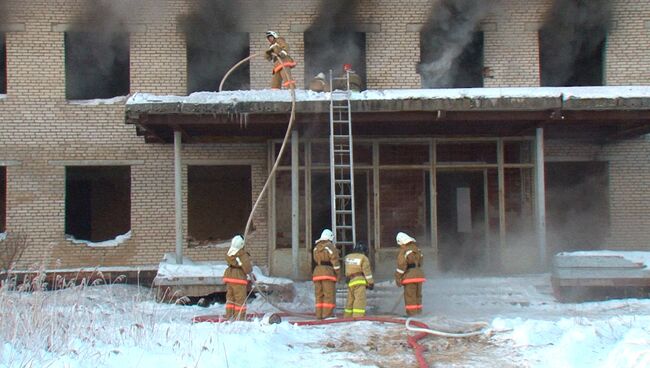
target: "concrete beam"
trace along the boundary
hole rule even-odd
[[[72,23],[52,23],[51,28],[52,32],[91,32],[96,31],[96,26],[91,23],[84,23],[80,24]],[[133,23],[131,24],[125,24],[125,30],[129,33],[147,33],[147,24],[139,24]]]
[[[143,160],[49,160],[47,165],[56,166],[127,166],[144,165],[145,161]]]

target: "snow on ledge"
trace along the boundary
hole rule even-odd
[[[0,94],[0,100],[4,99],[8,96],[6,94]]]
[[[643,251],[623,251],[601,250],[597,250],[593,251],[584,251],[566,252],[558,253],[558,256],[577,257],[603,256],[608,257],[619,257],[627,260],[631,262],[639,264],[643,264],[646,268],[650,268],[650,251],[647,252]]]
[[[0,234],[0,241],[2,241],[6,239],[7,237],[7,232],[3,232],[1,233]]]
[[[74,244],[83,245],[90,247],[100,248],[105,247],[116,247],[123,243],[129,239],[130,239],[132,234],[130,230],[126,233],[118,236],[114,239],[100,242],[93,242],[85,240],[77,240],[74,236],[66,234],[65,237],[66,239]]]
[[[121,103],[127,101],[128,96],[119,96],[111,98],[103,99],[98,99],[76,100],[68,100],[68,103],[72,105],[84,105],[88,106],[105,105],[109,105]]]
[[[565,101],[572,99],[593,99],[600,98],[604,99],[625,98],[650,98],[650,89],[646,86],[606,86],[604,87],[525,87],[491,88],[437,89],[407,89],[369,90],[361,92],[351,92],[350,100],[393,100],[416,99],[421,100],[477,98],[561,98]],[[156,103],[207,104],[231,104],[239,102],[291,102],[290,90],[267,90],[208,92],[201,92],[193,93],[188,96],[156,95],[145,93],[136,93],[127,100],[126,105]],[[297,101],[328,101],[331,93],[315,92],[308,90],[296,90]]]
[[[183,264],[177,264],[175,260],[175,254],[169,252],[163,256],[163,260],[158,267],[158,272],[156,278],[169,279],[188,277],[200,278],[199,277],[207,278],[211,277],[216,278],[221,278],[228,265],[223,261],[205,262],[194,262],[187,257],[183,257]],[[285,285],[292,284],[291,280],[283,278],[272,277],[266,276],[258,266],[253,266],[253,272],[258,282],[264,284]]]

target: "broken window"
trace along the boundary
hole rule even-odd
[[[235,235],[244,233],[247,219],[251,210],[252,189],[251,172],[251,166],[227,166],[188,166],[188,234],[190,238],[190,245],[203,245],[228,241]]]
[[[540,81],[541,86],[559,87],[564,86],[602,86],[604,77],[603,73],[606,38],[604,34],[600,37],[596,34],[587,41],[578,37],[569,41],[560,34],[556,34],[554,29],[541,29],[539,33]]]
[[[70,100],[109,98],[128,95],[130,88],[130,76],[129,65],[130,61],[129,38],[128,33],[106,32],[65,32],[65,38],[66,98]]]
[[[341,77],[343,74],[343,64],[352,64],[352,70],[358,74],[361,79],[362,83],[361,89],[365,89],[366,83],[366,34],[361,32],[336,31],[328,32],[319,32],[317,29],[304,33],[305,77],[305,85],[308,85],[310,80],[319,73],[324,73],[329,81],[329,72],[331,69],[335,77]]]
[[[6,209],[7,205],[6,196],[6,185],[7,181],[6,174],[6,167],[0,167],[0,233],[6,232]]]
[[[6,47],[5,34],[0,32],[0,94],[6,94],[7,88],[7,80],[6,59]]]
[[[65,229],[66,235],[72,236],[76,239],[97,242],[109,240],[126,233],[130,230],[131,184],[131,171],[129,166],[75,166],[66,168]]]
[[[422,88],[479,88],[483,87],[484,59],[484,33],[480,31],[474,33],[471,40],[457,57],[449,53],[449,49],[441,49],[440,47],[431,36],[434,33],[420,33],[420,63],[418,66],[418,72],[421,77]],[[451,57],[453,60],[446,60]]]
[[[187,76],[188,94],[199,91],[218,91],[221,81],[230,68],[243,59],[250,55],[249,34],[240,32],[219,32],[211,37],[199,36],[195,32],[187,35]],[[224,90],[250,90],[250,63],[244,63],[230,75],[224,85]]]

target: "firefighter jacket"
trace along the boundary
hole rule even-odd
[[[363,253],[351,253],[346,256],[344,260],[345,268],[345,275],[348,280],[348,286],[365,285],[374,285],[374,282],[369,259]]]
[[[329,88],[328,84],[325,80],[325,79],[318,77],[314,77],[309,83],[309,87],[308,85],[309,90],[317,92],[329,92]]]
[[[313,272],[313,281],[331,281],[336,282],[340,273],[339,254],[338,250],[331,241],[319,241],[313,249],[313,258],[316,265]]]
[[[247,285],[247,275],[252,272],[252,265],[249,254],[245,250],[241,249],[232,256],[226,256],[226,261],[228,266],[223,275],[223,282],[230,283]]]
[[[296,66],[296,64],[289,54],[288,51],[288,45],[284,38],[280,37],[275,40],[275,43],[271,44],[267,50],[265,54],[266,59],[273,62],[274,66],[273,71],[273,75],[279,72],[284,68],[292,68]]]
[[[425,281],[425,277],[421,267],[423,256],[420,250],[414,241],[402,246],[398,254],[397,259],[397,268],[395,274],[395,280],[397,285],[400,286],[413,283],[421,283]]]

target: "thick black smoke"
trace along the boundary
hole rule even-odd
[[[200,0],[193,13],[180,17],[179,21],[186,36],[187,47],[188,77],[188,93],[199,91],[217,91],[222,78],[233,65],[250,54],[248,33],[242,32],[239,23],[246,10],[242,8],[241,2],[232,0]],[[232,74],[224,86],[226,90],[250,88],[250,69],[249,64],[245,64]]]
[[[66,99],[82,99],[105,98],[127,95],[129,91],[129,55],[129,34],[126,25],[128,10],[128,4],[123,1],[92,1],[86,3],[85,8],[81,16],[75,20],[70,30],[65,32]]]
[[[306,82],[321,71],[327,75],[330,69],[337,73],[342,73],[342,64],[352,64],[353,68],[359,75],[365,83],[365,33],[355,32],[355,19],[360,0],[321,0],[317,18],[305,33],[305,64]]]
[[[611,0],[556,0],[547,15],[545,22],[540,31],[540,58],[542,82],[542,86],[597,85],[602,84],[603,50],[608,30],[611,26],[612,14]]]
[[[460,57],[464,51],[475,39],[475,34],[481,21],[487,16],[488,12],[493,4],[493,0],[439,0],[434,3],[429,20],[421,29],[422,45],[423,51],[418,69],[425,88],[447,88],[456,86],[458,79],[463,77],[467,70],[462,70]],[[482,57],[482,55],[477,55],[473,57]]]

